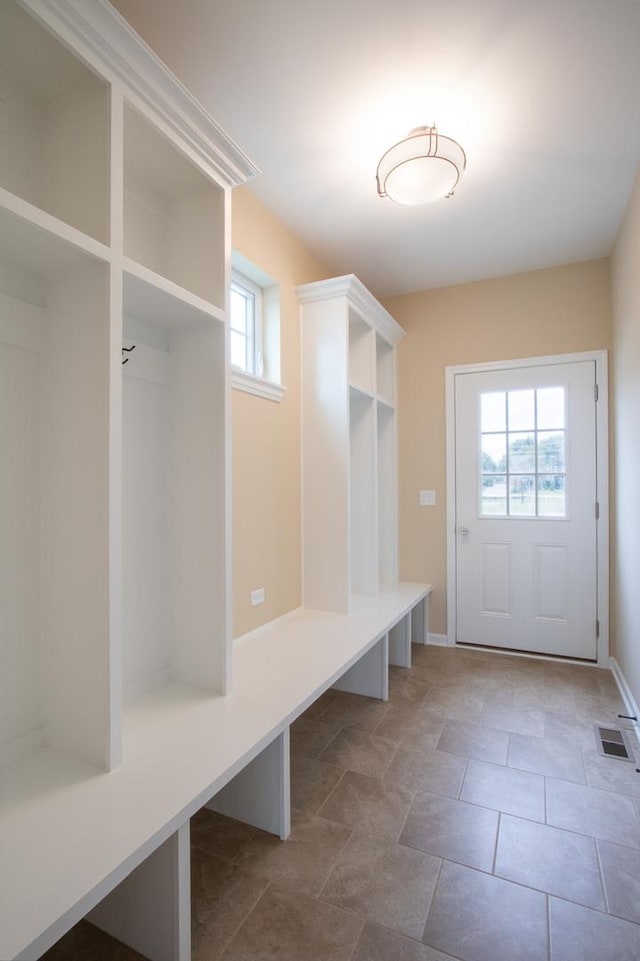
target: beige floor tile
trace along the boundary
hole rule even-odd
[[[545,797],[544,776],[472,759],[468,763],[459,799],[499,811],[542,822],[545,820]]]
[[[402,785],[373,778],[355,772],[347,771],[319,812],[320,816],[366,833],[385,835],[397,841],[415,795],[413,790]]]
[[[636,770],[635,758],[630,762],[608,757],[604,757],[593,748],[584,751],[584,759],[587,783],[589,786],[635,796],[640,798],[640,775]],[[630,739],[635,739],[635,735],[631,734]],[[632,752],[634,746],[632,741]]]
[[[347,728],[342,729],[333,739],[320,755],[319,759],[324,762],[345,769],[375,777],[383,776],[397,750],[397,742],[380,736],[370,734],[358,728]]]
[[[637,961],[640,956],[640,927],[629,922],[562,900],[550,897],[550,925],[551,961]]]
[[[442,954],[433,948],[374,924],[367,922],[364,928],[351,961],[451,961],[451,957]]]
[[[295,755],[291,757],[290,772],[290,780],[291,802],[292,807],[313,814],[317,813],[343,775],[344,769],[313,759]]]
[[[640,851],[625,846],[599,840],[597,844],[610,913],[640,924]]]
[[[435,748],[437,742],[443,730],[446,720],[442,715],[430,710],[412,710],[408,711],[402,706],[398,706],[396,702],[392,702],[387,713],[377,726],[374,733],[378,736],[383,736],[395,741],[410,745]]]
[[[444,862],[438,881],[423,938],[424,943],[464,961],[547,961],[547,932],[546,897],[541,893],[451,862]]]
[[[624,795],[554,779],[547,779],[546,787],[547,805],[547,823],[551,825],[592,837],[640,849],[640,821],[632,798]]]
[[[491,872],[495,850],[499,815],[495,811],[434,794],[419,793],[413,803],[400,838],[401,843],[440,857]]]
[[[191,818],[190,827],[191,846],[226,860],[233,860],[245,844],[254,834],[256,829],[241,822],[204,808]]]
[[[307,708],[301,716],[310,717],[320,717],[335,697],[337,692],[332,689],[328,689]]]
[[[586,785],[586,779],[582,754],[569,745],[544,738],[532,737],[527,735],[511,734],[507,763],[510,767]]]
[[[363,926],[361,920],[318,900],[279,886],[271,886],[223,953],[221,961],[350,961]]]
[[[103,932],[88,922],[83,920],[76,925],[41,957],[41,961],[147,961],[142,955]]]
[[[510,706],[502,706],[494,701],[487,700],[480,716],[480,723],[488,727],[509,732],[530,735],[540,737],[544,736],[544,712],[533,708],[524,710],[514,707],[512,698]]]
[[[435,712],[441,713],[446,719],[466,721],[479,718],[484,704],[484,697],[476,694],[467,693],[468,687],[464,685],[462,690],[450,690],[433,687],[424,701],[424,706]]]
[[[321,716],[321,720],[328,724],[336,726],[355,725],[362,730],[372,732],[376,725],[384,716],[388,709],[388,703],[378,699],[365,697],[341,691],[335,691],[333,697]]]
[[[594,732],[592,724],[576,718],[574,713],[568,714],[558,713],[551,711],[544,711],[544,736],[547,740],[551,740],[583,750],[591,750],[594,746]]]
[[[313,895],[318,894],[351,834],[350,829],[342,825],[298,811],[293,813],[291,836],[284,842],[272,835],[258,831],[240,853],[236,862],[242,868],[269,880],[287,885],[302,893]]]
[[[414,710],[419,708],[424,702],[430,691],[432,686],[430,682],[416,676],[410,676],[402,680],[394,680],[390,679],[389,696],[392,707],[401,708],[405,708],[405,710]]]
[[[254,907],[268,885],[267,881],[244,871],[231,863],[219,859],[196,849],[192,851],[191,870],[192,961],[215,961]]]
[[[436,747],[441,751],[498,764],[506,764],[509,745],[509,735],[506,731],[485,727],[478,720],[474,723],[455,721],[449,721],[445,726]]]
[[[467,763],[466,758],[427,748],[423,749],[401,745],[388,768],[384,779],[404,784],[415,789],[457,798],[460,790]]]
[[[310,717],[304,715],[296,719],[290,727],[290,754],[315,759],[328,744],[340,728],[339,724],[323,721],[316,717]]]
[[[507,815],[501,815],[495,869],[495,875],[599,910],[606,910],[595,843],[594,839],[571,832]]]
[[[321,893],[321,899],[351,912],[368,921],[374,921],[409,937],[419,938],[424,927],[431,897],[440,865],[439,859],[419,851],[408,848],[381,837],[356,833],[345,847]]]

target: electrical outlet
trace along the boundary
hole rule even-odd
[[[251,606],[255,606],[264,603],[265,599],[265,588],[261,588],[251,592]]]
[[[420,506],[435,506],[436,500],[435,491],[431,490],[421,490],[419,493],[419,502]]]

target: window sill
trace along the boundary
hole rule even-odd
[[[231,367],[231,387],[279,403],[283,398],[285,390],[285,386],[248,373],[236,367]]]

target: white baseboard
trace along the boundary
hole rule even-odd
[[[640,718],[640,712],[637,703],[629,685],[619,664],[613,656],[610,659],[610,666],[628,714],[633,717]],[[637,720],[632,722],[636,736],[640,743],[640,722]]]
[[[439,646],[448,646],[448,642],[447,635],[442,634],[438,634],[429,632],[427,642],[428,645]]]

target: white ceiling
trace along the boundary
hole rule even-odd
[[[262,171],[250,188],[336,274],[355,272],[378,297],[609,255],[640,158],[640,0],[179,0],[112,0],[115,5]],[[440,131],[462,143],[469,165],[453,199],[418,208],[401,207],[376,196],[375,173],[380,155],[415,126],[436,122]]]

